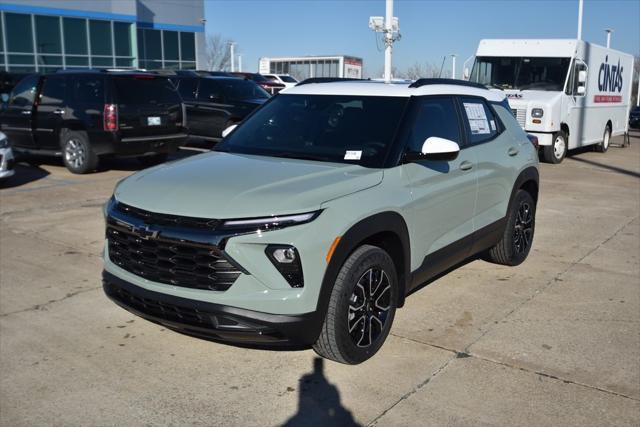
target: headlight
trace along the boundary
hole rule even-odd
[[[0,148],[7,148],[10,146],[9,141],[5,135],[1,133],[0,134]]]
[[[541,108],[533,108],[531,112],[531,116],[534,118],[542,118],[544,114],[544,110]]]
[[[321,211],[312,212],[292,215],[276,216],[260,218],[240,219],[228,220],[224,221],[221,228],[224,229],[240,229],[263,230],[265,231],[280,228],[307,223],[315,219],[319,215]]]

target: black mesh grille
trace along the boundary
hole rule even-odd
[[[201,245],[165,239],[158,237],[145,238],[123,227],[109,224],[106,233],[108,241],[109,258],[114,263],[129,272],[152,281],[184,287],[209,290],[223,291],[228,289],[240,275],[240,270],[224,258],[220,250],[216,246]]]
[[[182,227],[187,228],[212,230],[216,228],[220,221],[216,219],[212,219],[181,216],[151,212],[144,210],[119,202],[115,205],[117,210],[127,215],[141,220],[149,224]]]

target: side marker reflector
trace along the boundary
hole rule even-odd
[[[329,263],[334,252],[341,239],[341,236],[337,236],[334,240],[329,249],[326,256],[326,262]]]

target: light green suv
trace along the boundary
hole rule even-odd
[[[502,92],[485,90],[482,86],[454,80],[424,79],[411,84],[367,81],[333,81],[310,79],[271,99],[228,134],[215,151],[138,172],[119,183],[105,208],[106,224],[103,283],[106,294],[118,304],[137,315],[180,332],[203,338],[252,346],[312,346],[321,356],[351,365],[365,361],[379,350],[391,329],[396,309],[403,306],[406,296],[441,273],[477,253],[498,264],[517,265],[527,257],[532,244],[538,188],[537,151],[514,118]]]

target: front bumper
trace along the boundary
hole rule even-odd
[[[553,144],[553,133],[545,133],[537,132],[525,131],[529,134],[536,136],[538,139],[539,146],[549,146]]]
[[[315,312],[298,315],[277,315],[173,296],[148,290],[128,282],[106,271],[103,271],[103,288],[106,295],[117,304],[132,313],[145,319],[181,333],[210,340],[245,345],[272,347],[285,346],[302,346],[307,347],[314,343],[317,338],[318,325],[322,320]]]

